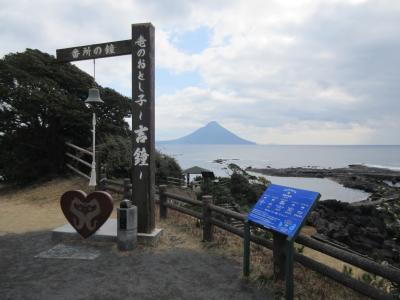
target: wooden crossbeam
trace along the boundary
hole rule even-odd
[[[80,46],[73,47],[61,49],[57,49],[56,52],[57,61],[62,62],[66,62],[84,60],[101,58],[117,56],[126,55],[132,55],[132,40],[121,40],[123,41],[118,41],[96,44]]]

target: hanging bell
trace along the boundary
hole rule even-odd
[[[89,90],[89,94],[87,99],[85,100],[85,104],[97,104],[104,103],[104,101],[100,98],[100,94],[98,89],[96,88],[90,88]]]

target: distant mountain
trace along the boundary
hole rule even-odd
[[[205,126],[198,129],[192,133],[178,139],[166,141],[160,141],[157,143],[170,144],[254,144],[256,143],[241,138],[236,135],[223,127],[215,121],[212,121]]]

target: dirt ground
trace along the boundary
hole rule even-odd
[[[202,242],[196,237],[189,234],[183,235],[182,227],[166,222],[158,222],[158,226],[165,230],[158,248],[147,248],[140,246],[132,252],[119,252],[114,243],[97,243],[85,241],[63,241],[66,245],[84,244],[101,252],[100,257],[93,260],[55,259],[34,258],[41,252],[48,250],[57,244],[51,240],[51,230],[66,223],[59,205],[60,196],[67,190],[78,189],[88,191],[87,184],[78,178],[66,180],[55,180],[27,189],[10,192],[0,192],[0,299],[157,299],[272,299],[268,291],[254,286],[254,284],[241,278],[241,266],[239,262],[214,252],[205,253]],[[121,197],[114,194],[114,206],[118,205]]]
[[[83,189],[82,181],[77,178],[70,180],[61,180],[59,179],[50,181],[44,184],[15,191],[0,192],[0,235],[11,233],[22,233],[48,229],[52,229],[56,226],[65,224],[65,218],[60,210],[59,199],[64,192],[70,189]]]
[[[70,179],[57,179],[31,187],[17,190],[0,191],[0,236],[9,233],[21,233],[32,232],[42,230],[51,230],[66,223],[66,220],[60,208],[59,200],[62,194],[68,190],[79,189],[87,192],[91,192],[86,182],[79,178],[75,177]],[[114,206],[118,205],[121,196],[114,194]],[[112,217],[116,217],[116,213],[114,209]]]
[[[170,210],[168,219],[162,220],[156,218],[157,226],[164,229],[161,241],[156,249],[141,249],[150,255],[151,259],[165,267],[165,272],[157,265],[147,261],[150,266],[158,271],[145,279],[162,283],[164,288],[155,287],[153,282],[144,283],[135,274],[144,270],[145,266],[141,262],[139,269],[125,267],[122,257],[128,256],[127,265],[134,265],[144,259],[141,251],[126,254],[118,252],[115,246],[100,247],[104,258],[111,262],[106,266],[100,260],[79,262],[50,259],[33,259],[34,255],[55,245],[51,240],[50,235],[51,230],[66,223],[59,204],[60,197],[66,190],[79,189],[89,192],[86,182],[78,178],[52,180],[43,184],[16,191],[0,191],[0,271],[0,295],[9,295],[4,299],[120,299],[120,297],[131,296],[142,291],[131,287],[131,282],[125,278],[141,283],[143,288],[155,289],[154,296],[130,297],[134,299],[176,299],[219,299],[262,299],[269,299],[269,289],[278,298],[282,296],[283,287],[272,282],[272,256],[270,251],[256,245],[252,245],[252,275],[250,279],[251,284],[241,281],[242,242],[240,238],[217,229],[214,243],[201,243],[201,231],[198,223],[195,219]],[[298,266],[295,272],[296,289],[295,293],[299,299],[366,299],[332,281]],[[340,270],[343,268],[343,263],[306,247],[302,253]],[[97,291],[87,292],[97,281],[115,290],[110,284],[124,286],[118,296],[112,297],[103,289],[103,295]],[[222,293],[213,295],[213,288],[208,294],[203,291],[206,287],[216,285],[209,282],[203,272],[221,282]],[[61,288],[60,293],[52,292],[47,287],[59,288],[61,283],[73,289],[73,284],[79,285],[73,294],[68,294],[66,288]],[[195,291],[185,276],[195,281],[194,274],[199,274],[200,280]],[[114,194],[114,208],[119,204],[122,196]],[[31,291],[39,293],[40,287],[44,289],[41,294],[34,294],[30,297],[23,293]],[[230,278],[233,289],[224,281],[222,273]],[[312,234],[314,229],[307,226],[302,233]],[[188,286],[174,284],[177,279],[184,281]],[[75,278],[78,273],[84,276],[82,283]],[[42,274],[43,278],[36,283],[35,274]],[[177,266],[165,266],[164,260],[172,262]],[[105,267],[111,276],[99,270]],[[75,271],[67,271],[70,266]],[[251,288],[255,283],[259,288]],[[116,263],[117,269],[110,265]],[[115,208],[112,217],[116,217]],[[66,275],[58,276],[63,273],[67,270]],[[214,277],[210,273],[220,274]],[[354,267],[353,271],[358,272]]]
[[[248,282],[241,280],[241,269],[239,264],[224,257],[194,250],[182,249],[163,249],[139,248],[129,253],[120,253],[113,244],[109,243],[100,244],[88,243],[93,248],[100,252],[100,256],[94,260],[59,259],[35,258],[37,254],[53,247],[55,243],[51,241],[51,234],[47,231],[41,231],[22,234],[7,235],[0,237],[0,291],[1,299],[7,300],[32,299],[48,300],[69,299],[91,299],[95,300],[110,299],[136,299],[140,300],[161,299],[263,299],[272,299],[265,290],[258,289]],[[63,242],[71,245],[73,242]]]

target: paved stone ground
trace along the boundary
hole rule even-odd
[[[54,247],[57,243],[51,241],[51,236],[49,232],[37,232],[24,234],[0,236],[0,299],[49,299],[53,300],[62,299],[137,299],[141,300],[152,299],[230,299],[273,299],[263,290],[259,290],[241,279],[241,266],[236,262],[223,257],[204,252],[200,252],[184,249],[176,249],[160,250],[156,248],[140,248],[129,254],[118,252],[114,244],[89,244],[100,251],[100,256],[94,260],[56,259],[34,258],[40,253]],[[67,245],[74,245],[72,241]]]

